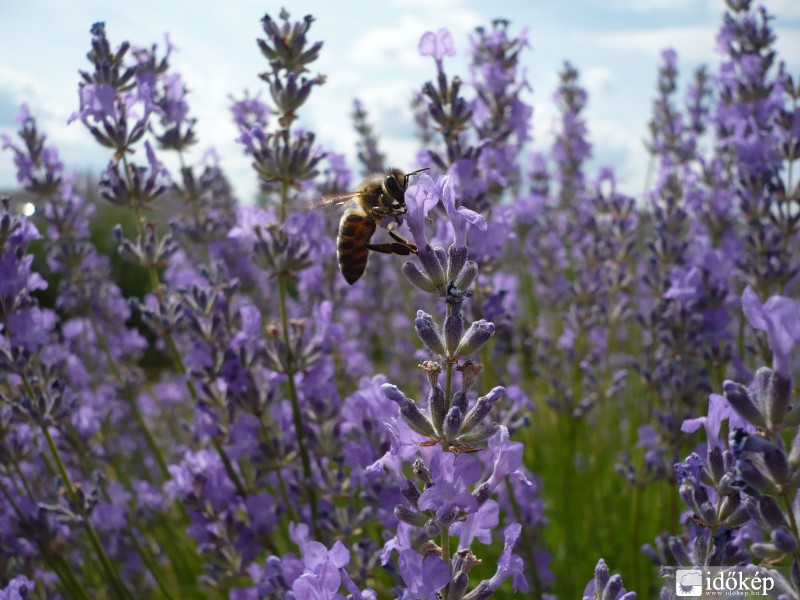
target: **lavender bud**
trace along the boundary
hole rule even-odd
[[[429,470],[422,460],[418,459],[414,461],[412,467],[412,471],[419,480],[426,486],[433,484],[431,474]]]
[[[689,509],[696,513],[697,511],[694,501],[693,494],[694,486],[689,484],[684,483],[680,485],[679,490],[679,494],[681,498]]]
[[[786,521],[783,513],[776,499],[771,496],[764,496],[758,500],[758,513],[770,529],[774,529],[786,525]]]
[[[456,247],[454,243],[448,248],[447,273],[447,277],[448,281],[452,281],[456,280],[465,264],[468,255],[468,251],[466,247]],[[462,290],[466,288],[458,288]]]
[[[787,485],[789,476],[789,469],[786,456],[780,448],[775,447],[765,452],[764,457],[765,464],[771,477],[779,486],[784,487]]]
[[[420,493],[416,485],[412,481],[407,479],[405,484],[401,490],[402,494],[409,502],[412,506],[416,506],[420,496]]]
[[[473,496],[476,500],[480,507],[485,501],[489,499],[493,490],[488,481],[486,481],[480,485],[477,489],[473,491]]]
[[[397,403],[400,407],[400,413],[404,420],[414,432],[427,437],[434,437],[434,431],[431,424],[419,409],[416,403],[405,396],[395,385],[389,384],[382,384],[380,389],[384,397]]]
[[[598,593],[605,589],[609,581],[610,577],[609,570],[604,560],[600,559],[597,564],[595,570],[595,589]]]
[[[674,536],[670,536],[667,545],[669,550],[675,559],[678,565],[687,566],[692,564],[692,561],[681,539]]]
[[[761,492],[769,493],[776,492],[773,482],[768,479],[763,471],[750,460],[744,458],[739,460],[737,468],[740,476],[747,484]]]
[[[737,510],[743,507],[740,496],[738,495],[732,495],[730,496],[724,496],[720,505],[719,518],[721,522],[727,519]]]
[[[452,580],[449,585],[449,588],[446,600],[461,600],[463,597],[468,585],[469,579],[468,575],[465,573],[458,573]]]
[[[602,596],[603,600],[608,599],[610,600],[618,598],[622,589],[622,577],[618,574],[614,574],[616,575],[611,576],[608,582],[603,591]]]
[[[412,430],[421,435],[430,438],[435,437],[435,432],[432,425],[418,408],[417,405],[412,403],[400,409],[400,413],[404,420]]]
[[[769,427],[774,430],[780,428],[789,409],[791,386],[791,380],[780,373],[776,372],[771,372],[766,391],[766,400],[765,405]]]
[[[740,416],[755,426],[765,428],[766,424],[764,419],[748,390],[743,385],[730,381],[724,381],[723,388],[725,397]]]
[[[698,513],[701,519],[706,523],[710,524],[710,525],[715,523],[717,519],[715,507],[708,500],[699,505],[699,511]]]
[[[418,257],[424,271],[428,277],[437,288],[441,290],[445,289],[447,281],[445,273],[445,265],[439,262],[436,252],[428,244],[425,247],[418,250]]]
[[[702,535],[695,536],[693,551],[694,560],[690,563],[678,563],[680,564],[688,566],[692,564],[703,564],[705,563],[708,550],[708,543]]]
[[[482,580],[477,586],[464,597],[464,600],[485,600],[491,597],[494,592],[495,588],[490,585],[489,580]]]
[[[386,383],[381,385],[380,390],[384,397],[398,404],[401,408],[413,402],[403,394],[395,385]]]
[[[437,291],[436,287],[430,278],[421,271],[418,268],[415,263],[408,261],[402,265],[401,270],[411,284],[425,292],[430,293],[436,293]]]
[[[712,479],[715,483],[719,482],[726,472],[723,459],[722,452],[719,447],[715,447],[708,452],[706,464],[707,464],[707,469]]]
[[[419,338],[428,349],[435,354],[440,355],[446,355],[445,350],[441,336],[431,316],[423,311],[418,311],[415,323],[415,327]]]
[[[736,509],[730,514],[720,519],[720,522],[726,526],[732,529],[740,527],[752,519],[747,509],[743,503],[740,503]],[[724,501],[723,502],[722,511],[728,512]]]
[[[772,532],[770,538],[773,544],[784,554],[793,554],[797,548],[797,541],[791,531],[787,527],[782,526]]]
[[[448,356],[453,356],[461,340],[464,329],[464,322],[461,313],[460,307],[455,307],[446,318],[444,324],[444,330],[445,346]]]
[[[458,406],[462,413],[462,414],[466,413],[468,405],[468,399],[466,395],[463,391],[457,391],[452,395],[451,406]]]
[[[429,407],[434,426],[437,432],[441,432],[445,418],[446,410],[444,392],[441,387],[437,385],[436,387],[431,389],[428,397],[429,403]]]
[[[435,256],[444,273],[446,274],[448,260],[448,256],[446,250],[441,246],[434,246],[433,251]]]
[[[457,276],[454,280],[456,287],[460,290],[469,290],[478,274],[478,266],[476,262],[468,260]]]
[[[394,509],[394,514],[399,520],[415,527],[424,527],[428,520],[428,516],[418,511],[409,508],[404,505],[397,505]]]
[[[441,529],[435,519],[429,519],[423,527],[423,532],[427,537],[432,538],[439,536],[441,532]]]
[[[497,386],[491,390],[488,394],[479,398],[474,406],[467,414],[462,423],[462,431],[467,432],[479,424],[490,411],[492,406],[505,392],[505,388],[501,386]]]
[[[494,324],[483,319],[474,322],[464,334],[454,356],[464,357],[478,351],[481,347],[485,345],[493,335],[495,330]]]
[[[706,488],[701,486],[693,487],[692,492],[692,499],[695,506],[699,506],[705,503],[709,503],[709,497]]]
[[[486,424],[479,425],[468,432],[462,435],[458,439],[459,442],[467,443],[467,444],[484,442],[494,435],[498,431],[500,426],[499,423],[492,423]]]
[[[445,439],[449,441],[454,440],[458,435],[461,428],[462,420],[463,420],[461,411],[457,406],[453,406],[448,412],[444,422],[444,431]]]
[[[753,555],[755,557],[762,560],[776,558],[783,554],[776,546],[770,543],[754,543],[750,545],[750,551]]]

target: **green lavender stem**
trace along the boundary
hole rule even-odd
[[[287,390],[291,405],[298,447],[300,453],[306,491],[311,509],[312,523],[317,539],[321,539],[321,533],[318,526],[317,511],[317,497],[314,487],[310,460],[308,450],[305,443],[305,433],[302,413],[294,379],[295,372],[294,358],[292,354],[286,297],[287,293],[286,278],[280,274],[279,279],[279,305],[284,344],[287,352],[287,361],[285,372],[287,379]],[[281,225],[285,219],[285,205],[287,200],[288,188],[286,182],[282,182],[281,187],[280,205]]]
[[[95,530],[88,518],[83,518],[82,523],[85,531],[100,561],[104,571],[112,586],[120,597],[133,599],[133,597],[124,585],[105,551]],[[59,473],[68,492],[70,498],[74,503],[78,504],[78,496],[67,472],[59,451],[47,426],[42,424],[41,428],[57,467]]]

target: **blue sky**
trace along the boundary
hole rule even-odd
[[[187,0],[139,0],[130,3],[105,0],[0,0],[3,39],[0,45],[0,132],[14,133],[19,104],[26,101],[69,168],[100,171],[109,158],[79,123],[67,125],[67,119],[77,106],[77,71],[85,67],[92,22],[104,20],[112,43],[128,40],[135,45],[163,44],[165,32],[179,50],[172,62],[190,89],[189,103],[198,120],[196,156],[213,145],[240,198],[250,199],[257,183],[247,161],[233,140],[237,136],[227,108],[230,94],[268,92],[257,74],[267,67],[254,41],[261,36],[260,19],[267,11],[275,17],[284,5],[297,20],[307,13],[317,17],[309,36],[326,44],[314,71],[326,74],[328,83],[314,92],[302,112],[303,125],[314,131],[327,149],[346,154],[355,169],[355,138],[349,119],[354,95],[365,103],[381,137],[381,145],[392,164],[410,169],[416,146],[408,101],[413,91],[434,75],[433,63],[417,55],[418,38],[426,31],[446,27],[452,31],[459,55],[445,63],[448,73],[466,75],[467,34],[496,17],[510,19],[512,33],[526,26],[531,47],[523,57],[532,91],[526,100],[534,106],[534,147],[549,146],[556,114],[551,100],[557,81],[557,72],[565,59],[577,67],[590,96],[587,117],[596,165],[614,165],[625,191],[639,194],[644,183],[647,158],[643,144],[661,50],[675,47],[683,77],[704,61],[716,72],[715,37],[724,8],[723,0],[574,0],[562,1],[394,0],[358,1],[293,0],[280,3],[251,0],[200,3]],[[774,15],[778,51],[796,77],[800,72],[800,0],[766,0],[767,9]],[[0,190],[13,187],[15,179],[10,153],[0,153]]]

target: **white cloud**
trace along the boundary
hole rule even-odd
[[[715,58],[715,48],[716,26],[696,26],[669,27],[598,33],[584,33],[587,39],[599,45],[612,49],[642,53],[652,58],[659,58],[664,49],[675,48],[680,59],[696,61],[709,61]]]
[[[462,0],[390,0],[390,5],[403,8],[407,7],[424,8],[427,12],[432,9],[449,8],[462,5],[463,4]]]
[[[600,66],[593,66],[584,69],[581,73],[581,79],[588,93],[591,99],[597,95],[613,95],[615,88],[615,75],[610,69]]]
[[[420,56],[417,50],[420,38],[425,32],[437,28],[428,14],[421,14],[417,12],[411,12],[394,18],[389,25],[381,27],[371,27],[353,42],[348,53],[349,59],[353,64],[365,67],[388,68],[393,71],[399,68],[422,71],[431,60]],[[447,11],[446,27],[452,33],[459,54],[463,54],[466,47],[466,35],[486,21],[473,11],[462,9]]]
[[[764,4],[770,14],[776,15],[779,19],[795,19],[800,18],[800,3],[795,0],[764,0]]]
[[[639,13],[672,12],[681,12],[688,11],[696,7],[698,0],[603,0],[595,3],[604,8],[621,12],[632,11]]]

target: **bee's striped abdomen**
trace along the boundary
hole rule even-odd
[[[340,222],[337,243],[337,255],[339,267],[346,281],[352,285],[364,274],[367,264],[369,251],[365,246],[370,240],[376,229],[376,224],[357,208],[351,208],[344,213]]]

